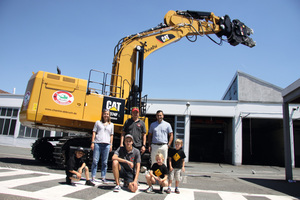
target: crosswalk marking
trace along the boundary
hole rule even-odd
[[[4,172],[0,172],[0,177],[11,176],[19,175],[32,174],[33,172],[22,170],[10,170],[12,171]]]
[[[55,180],[63,178],[59,176],[50,176],[44,175],[46,176],[40,176],[39,178],[35,177],[23,178],[17,180],[19,181],[13,180],[1,181],[1,184],[6,185],[10,188],[12,188],[24,185],[30,184],[37,183],[45,181],[48,181]]]
[[[26,191],[29,187],[21,187],[27,185],[50,181],[58,181],[65,180],[65,175],[61,174],[48,173],[26,170],[0,167],[0,193],[31,198],[50,200],[54,199],[67,200],[82,200],[79,195],[78,198],[72,198],[72,194],[78,194],[78,192],[86,190],[87,192],[95,189],[87,190],[92,187],[85,185],[85,180],[81,180],[75,183],[76,186],[63,185],[58,183],[56,186],[45,188],[43,186],[35,191]],[[167,195],[165,194],[159,197],[166,200],[177,199],[195,199],[195,191],[197,194],[210,195],[216,195],[216,199],[229,200],[247,200],[247,198],[253,199],[254,197],[272,200],[293,200],[297,199],[290,196],[261,194],[253,194],[234,192],[224,191],[204,190],[196,189],[180,188],[180,194],[172,193]],[[143,191],[148,187],[144,184],[140,184],[139,189],[136,193],[134,193],[124,190],[117,192],[113,192],[114,184],[111,183],[108,191],[103,190],[98,190],[98,195],[101,191],[101,194],[92,200],[107,199],[114,200],[138,198],[140,195],[144,196],[147,194]],[[96,182],[95,190],[99,189],[98,186],[104,186],[101,182]],[[1,180],[1,177],[8,177],[9,180]],[[34,177],[26,177],[29,175],[37,175]],[[150,194],[148,194],[150,199],[154,197]],[[14,179],[15,175],[20,175]],[[171,191],[175,191],[173,187]],[[97,195],[93,194],[94,198]]]
[[[180,189],[180,195],[176,194],[177,193],[172,192],[166,196],[165,200],[172,200],[174,199],[179,200],[194,199],[194,192],[196,191],[192,190],[184,189]],[[172,188],[172,191],[174,191],[174,188]]]
[[[224,200],[247,200],[243,195],[235,193],[224,192],[220,192],[218,193],[220,197]]]

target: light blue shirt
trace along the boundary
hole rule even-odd
[[[168,142],[168,135],[173,132],[171,125],[167,122],[163,120],[162,121],[161,123],[158,123],[158,121],[151,123],[149,131],[152,135],[152,142],[153,144],[158,143],[163,143],[167,144]]]

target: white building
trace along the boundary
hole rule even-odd
[[[242,72],[237,72],[225,93],[223,100],[217,101],[210,101],[192,100],[184,99],[180,100],[160,99],[148,99],[147,110],[147,114],[150,122],[155,121],[155,114],[157,110],[163,110],[165,115],[165,120],[171,123],[174,133],[174,139],[179,138],[184,140],[184,150],[187,156],[187,161],[202,162],[209,162],[230,163],[236,165],[246,164],[277,165],[284,166],[283,114],[282,111],[282,97],[281,93],[283,89]],[[32,129],[20,125],[17,115],[21,105],[23,96],[19,95],[5,94],[0,94],[0,134],[17,137],[30,137],[37,138],[43,136],[59,136],[63,133],[58,133],[47,131]],[[299,104],[290,104],[289,107],[293,127],[293,158],[292,162],[294,166],[300,166],[300,120]]]

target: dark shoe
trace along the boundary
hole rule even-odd
[[[160,186],[160,189],[159,193],[162,194],[163,194],[163,188],[164,187]]]
[[[72,185],[71,179],[68,177],[66,177],[66,184],[68,185]]]
[[[169,187],[166,191],[167,194],[170,194],[171,193],[171,189]]]
[[[86,185],[90,186],[94,186],[96,185],[89,180],[86,180],[85,186]]]
[[[127,188],[129,184],[127,181],[124,181],[123,187]]]
[[[178,188],[176,188],[175,191],[176,194],[180,194],[180,192]]]

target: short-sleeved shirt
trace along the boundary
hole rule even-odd
[[[126,149],[126,147],[120,147],[113,153],[119,156],[118,157],[129,161],[134,163],[134,166],[132,170],[129,165],[126,163],[120,163],[124,168],[127,172],[130,172],[135,174],[135,170],[136,166],[137,163],[141,163],[141,158],[139,150],[134,147],[133,147],[131,151],[129,153]]]
[[[77,158],[75,154],[72,156],[71,156],[67,162],[67,163],[66,167],[67,171],[73,171],[71,170],[77,171],[79,167],[80,168],[84,162],[83,158],[81,157],[82,158]]]
[[[168,170],[165,164],[159,165],[156,163],[154,163],[151,168],[150,170],[152,170],[154,175],[163,179],[165,176],[166,175],[168,174]]]
[[[168,157],[172,158],[171,159],[172,167],[175,168],[181,169],[182,168],[182,164],[185,157],[186,159],[186,156],[184,152],[181,147],[179,150],[177,150],[174,148],[169,148]]]
[[[93,130],[93,132],[96,132],[95,138],[94,142],[97,143],[103,143],[110,144],[110,136],[114,134],[114,125],[113,123],[109,123],[109,124],[105,126],[99,119],[97,122],[96,120]]]
[[[159,124],[158,121],[151,123],[149,131],[152,135],[152,142],[153,144],[158,143],[162,143],[167,144],[168,142],[168,134],[173,132],[171,125],[167,122],[163,120]]]
[[[125,135],[129,134],[133,136],[133,142],[135,147],[141,147],[143,145],[142,136],[145,132],[146,134],[146,129],[145,124],[142,120],[138,119],[139,120],[135,121],[131,118],[127,120],[126,121],[124,125],[123,130],[125,133]]]

